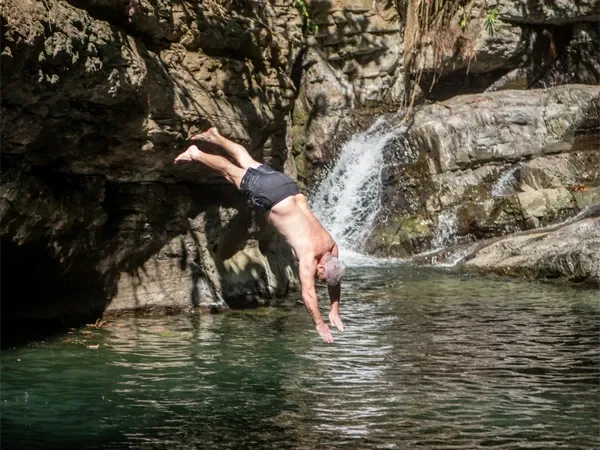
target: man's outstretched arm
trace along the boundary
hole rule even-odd
[[[323,320],[318,307],[318,301],[315,289],[314,281],[317,264],[313,257],[306,260],[299,260],[299,276],[301,285],[302,297],[303,301],[308,312],[315,324],[317,331],[326,343],[333,343],[333,337],[328,325]]]
[[[331,304],[331,308],[329,314],[329,319],[331,324],[335,326],[339,331],[344,332],[344,326],[340,317],[339,310],[340,305],[341,289],[341,283],[334,286],[328,286],[328,292],[330,299]]]
[[[339,312],[341,295],[341,283],[335,286],[328,286],[328,292],[330,300],[331,307],[329,315],[330,323],[335,326],[339,331],[343,332],[344,328],[343,324],[341,320]],[[339,257],[339,250],[337,244],[335,244],[331,252],[335,257]]]

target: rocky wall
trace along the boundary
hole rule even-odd
[[[416,89],[416,104],[428,100],[446,100],[456,95],[510,89],[540,88],[564,84],[600,84],[600,40],[597,35],[600,24],[600,7],[598,2],[586,0],[571,2],[546,2],[471,0],[458,2],[448,10],[441,27],[431,26],[432,33],[415,38],[415,29],[407,24],[416,3],[409,1],[388,2],[355,0],[335,1],[314,0],[307,3],[317,31],[309,37],[294,66],[293,77],[298,87],[298,96],[294,104],[292,142],[293,153],[301,182],[310,185],[345,140],[358,129],[366,129],[379,114],[397,110],[408,102],[407,94]],[[405,61],[407,55],[411,56],[413,63]]]
[[[390,162],[384,172],[384,192],[379,220],[366,245],[367,251],[377,255],[402,257],[456,243],[488,238],[557,222],[573,215],[584,208],[600,202],[600,90],[598,86],[568,85],[541,90],[497,92],[479,96],[473,95],[459,96],[441,104],[426,106],[416,113],[406,138],[409,148],[408,157],[399,158],[391,145],[388,153]]]
[[[523,0],[470,0],[456,3],[450,15],[445,18],[442,27],[432,26],[432,33],[423,37],[416,49],[419,54],[418,65],[422,72],[419,84],[425,97],[437,100],[445,100],[455,95],[479,92],[484,90],[540,88],[569,83],[600,84],[600,41],[597,36],[600,25],[600,4],[593,0],[531,2]]]
[[[298,83],[298,96],[295,100],[292,121],[293,152],[297,165],[300,182],[311,184],[320,168],[335,155],[344,141],[359,128],[367,128],[386,105],[397,105],[404,97],[403,32],[400,14],[393,3],[383,1],[347,0],[318,0],[309,2],[312,20],[317,27],[316,32],[309,36],[306,47],[300,56],[296,70],[296,79]]]
[[[105,310],[158,306],[217,308],[265,303],[295,287],[291,255],[282,247],[277,234],[262,225],[243,197],[216,175],[200,166],[175,166],[172,159],[185,148],[187,137],[209,126],[218,126],[223,134],[246,145],[254,156],[294,175],[288,117],[296,93],[289,72],[302,43],[302,18],[290,3],[249,4],[233,9],[225,2],[135,0],[107,1],[97,0],[5,0],[1,15],[2,47],[2,183],[0,196],[3,284],[3,318],[60,317],[67,313],[98,314]]]

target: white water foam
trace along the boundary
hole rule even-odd
[[[406,130],[402,127],[394,126],[381,117],[366,131],[356,135],[343,145],[340,155],[336,163],[315,190],[310,202],[314,214],[331,234],[339,246],[341,259],[349,266],[377,265],[389,263],[391,260],[383,260],[362,254],[364,243],[370,232],[381,205],[381,173],[383,166],[383,149],[390,140]]]
[[[507,170],[500,174],[499,178],[493,186],[491,192],[492,197],[495,198],[501,197],[514,194],[516,191],[516,183],[517,181],[514,175],[520,169],[521,165],[519,164],[514,167]]]
[[[454,243],[457,231],[457,212],[455,208],[451,210],[443,210],[438,216],[438,224],[435,236],[431,244],[434,251],[442,249],[445,247]]]

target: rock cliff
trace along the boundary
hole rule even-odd
[[[516,91],[500,89],[600,82],[597,30],[598,2],[580,2],[468,1],[451,10],[437,44],[428,33],[416,38],[410,1],[344,0],[308,2],[311,20],[318,26],[316,33],[291,2],[116,0],[4,0],[1,13],[2,131],[0,213],[3,319],[61,318],[69,314],[95,316],[106,311],[158,306],[180,308],[195,306],[211,309],[265,304],[295,288],[297,283],[289,249],[236,190],[202,166],[173,166],[172,161],[191,135],[211,125],[248,148],[254,156],[299,179],[308,188],[347,137],[383,111],[396,111],[411,98],[447,100],[418,110],[408,134],[411,156],[399,158],[391,145],[384,177],[386,206],[366,247],[377,255],[406,256],[434,247],[543,226],[566,217],[599,200],[598,112],[598,86],[571,85],[539,90]],[[453,97],[472,91],[478,95]]]
[[[294,174],[294,164],[290,164],[289,117],[295,93],[289,70],[302,44],[302,18],[290,4],[266,4],[230,9],[220,2],[162,1],[7,0],[2,7],[2,177],[1,212],[4,317],[58,317],[67,312],[96,314],[106,309],[136,308],[148,304],[179,307],[200,306],[208,308],[258,304],[288,292],[295,284],[290,255],[276,235],[263,226],[239,193],[203,167],[177,167],[171,163],[190,135],[214,124],[222,133],[246,145],[256,157]]]
[[[441,100],[460,94],[478,92],[484,90],[537,88],[566,83],[600,84],[600,42],[598,34],[598,23],[600,19],[600,4],[593,0],[531,2],[524,0],[467,0],[456,2],[439,3],[441,10],[431,12],[433,18],[429,31],[421,35],[407,26],[405,39],[412,43],[414,66],[418,66],[418,83],[425,96]],[[416,11],[415,2],[405,0],[409,7]]]

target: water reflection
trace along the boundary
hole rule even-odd
[[[281,308],[239,311],[218,315],[185,315],[117,319],[107,329],[88,329],[2,353],[2,448],[474,448],[593,448],[599,445],[600,356],[598,352],[600,307],[597,292],[569,290],[547,285],[450,276],[441,272],[393,267],[349,270],[343,305],[346,333],[335,333],[336,343],[330,347],[321,343],[302,307],[291,304]]]

